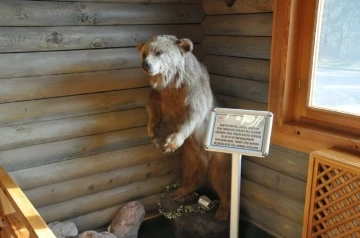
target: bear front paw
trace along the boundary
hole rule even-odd
[[[177,149],[183,144],[184,140],[179,136],[180,135],[175,133],[170,135],[166,138],[163,148],[164,152],[165,153],[169,153],[173,152]]]

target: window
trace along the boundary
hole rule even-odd
[[[360,115],[360,46],[359,42],[360,36],[360,1],[348,0],[321,0],[318,5],[317,12],[317,20],[314,40],[313,53],[313,59],[310,89],[308,97],[308,106],[312,108],[327,110],[348,114]]]
[[[291,1],[275,0],[270,78],[269,109],[275,114],[272,142],[278,144],[301,151],[308,152],[322,148],[337,146],[353,149],[360,151],[360,42],[358,42],[360,38],[360,1],[350,0],[295,0]]]

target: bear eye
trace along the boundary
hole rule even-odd
[[[163,53],[160,51],[156,51],[155,54],[157,56],[159,56]]]

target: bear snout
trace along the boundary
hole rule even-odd
[[[151,68],[151,63],[149,61],[145,60],[142,62],[142,67],[145,71],[149,71]]]

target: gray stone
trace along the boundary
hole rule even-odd
[[[103,232],[99,233],[95,231],[86,231],[82,233],[76,238],[118,238],[115,235],[109,232]]]
[[[48,226],[52,231],[57,238],[61,238],[70,237],[78,235],[78,230],[74,223],[70,222],[62,222],[56,221],[48,224]]]
[[[138,238],[138,231],[144,219],[145,215],[145,210],[143,206],[140,202],[134,201],[136,202],[130,202],[123,206],[118,213],[110,225],[108,231],[113,233],[119,238]]]

